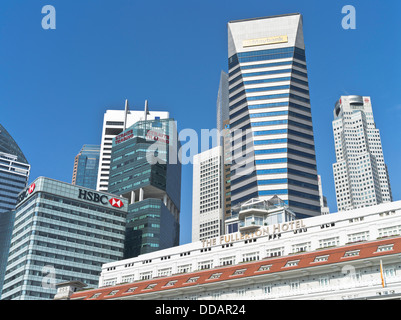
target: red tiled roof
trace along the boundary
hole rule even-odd
[[[279,257],[267,258],[261,260],[216,268],[200,271],[151,279],[124,284],[77,292],[72,295],[70,299],[98,300],[115,299],[152,292],[159,292],[167,290],[187,287],[234,279],[250,277],[265,274],[273,274],[290,270],[303,269],[316,266],[329,265],[342,262],[359,260],[372,257],[389,255],[397,253],[401,253],[401,237],[393,237],[380,240],[354,244],[328,249],[317,250],[312,252],[302,253]],[[377,252],[378,246],[393,244],[393,250],[387,251]],[[359,250],[359,254],[346,257],[344,253]],[[324,261],[315,262],[315,258],[328,255],[328,259]],[[299,261],[295,266],[286,266],[289,261]],[[197,280],[192,282],[187,282],[192,278],[197,278]],[[263,266],[270,266],[264,270],[259,270]],[[166,285],[174,280],[174,285]],[[243,272],[235,272],[239,270],[243,270]],[[131,288],[137,288],[131,292]]]

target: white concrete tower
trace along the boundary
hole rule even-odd
[[[343,96],[336,102],[334,113],[333,129],[336,155],[336,163],[333,164],[333,170],[335,185],[338,211],[342,211],[369,206],[392,201],[392,195],[388,173],[383,154],[381,142],[380,133],[375,124],[373,114],[372,106],[370,97],[352,95],[350,96]]]
[[[198,154],[193,157],[193,186],[192,219],[192,242],[203,240],[219,236],[223,234],[224,218],[224,210],[223,206],[224,200],[222,196],[222,189],[223,151],[222,146],[218,146]]]

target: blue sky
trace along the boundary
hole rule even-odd
[[[74,0],[70,1],[52,0],[41,1],[3,0],[0,5],[0,121],[19,144],[31,165],[31,181],[40,175],[71,183],[74,158],[84,144],[100,144],[103,115],[106,109],[124,108],[124,100],[129,98],[131,109],[143,110],[144,101],[148,98],[150,110],[167,110],[178,122],[179,129],[190,128],[199,131],[216,127],[216,102],[220,71],[227,70],[227,22],[232,20],[299,12],[303,14],[306,51],[317,157],[318,171],[322,176],[323,188],[332,213],[336,211],[336,206],[332,168],[335,157],[331,122],[334,103],[343,94],[371,95],[376,124],[381,132],[385,161],[388,165],[394,200],[401,200],[401,168],[397,164],[401,156],[399,125],[401,121],[400,81],[401,73],[400,1],[352,1],[344,0],[326,1],[304,0],[258,1],[216,0],[192,1]],[[191,242],[192,165],[183,166],[181,216],[181,243]],[[56,30],[45,30],[41,28],[42,7],[49,4],[56,8]],[[343,30],[341,7],[350,4],[356,8],[356,30]]]

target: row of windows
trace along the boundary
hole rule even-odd
[[[286,153],[298,155],[303,157],[315,160],[315,155],[299,151],[294,149],[286,148],[279,148],[275,149],[257,150],[256,149],[255,154],[267,154],[282,153]]]
[[[289,158],[278,158],[276,159],[267,159],[255,160],[255,164],[258,165],[264,164],[283,163],[287,163],[294,164],[300,166],[306,167],[311,169],[315,169],[316,171],[316,166],[315,164],[307,163],[297,160]]]

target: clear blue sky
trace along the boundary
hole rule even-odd
[[[84,144],[100,144],[103,114],[106,109],[123,108],[125,98],[129,99],[132,108],[143,110],[144,100],[148,98],[150,110],[168,110],[177,121],[179,128],[210,129],[216,126],[216,102],[220,70],[227,70],[227,22],[232,20],[298,12],[303,13],[306,50],[318,167],[331,211],[335,213],[336,207],[332,167],[335,157],[331,122],[334,104],[341,94],[371,95],[376,123],[381,132],[385,160],[388,165],[394,200],[401,200],[401,168],[398,164],[401,158],[400,137],[401,109],[400,90],[401,64],[400,59],[401,1],[352,1],[345,0],[325,1],[303,0],[259,1],[215,0],[191,1],[75,0],[71,1],[51,0],[42,1],[2,0],[0,6],[0,121],[15,139],[31,164],[31,181],[40,175],[71,183],[74,158]],[[191,242],[192,165],[183,166],[181,216],[181,243]],[[345,30],[341,27],[342,7],[349,4],[356,8],[356,30]],[[49,4],[56,8],[56,30],[42,30],[42,7]]]

